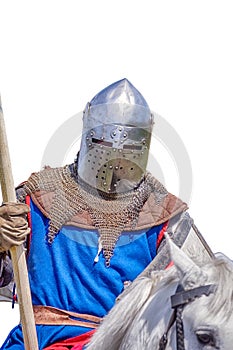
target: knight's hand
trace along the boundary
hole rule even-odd
[[[10,203],[4,203],[0,208],[0,252],[7,251],[12,247],[21,245],[25,241],[26,237],[30,232],[30,228],[28,226],[27,218],[27,214],[30,210],[26,204],[17,203],[13,203],[9,202]]]

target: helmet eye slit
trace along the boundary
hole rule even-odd
[[[142,146],[138,145],[131,145],[127,144],[129,145],[125,145],[124,144],[123,149],[134,150],[141,150],[142,148]]]
[[[106,141],[97,139],[96,138],[92,138],[92,143],[99,144],[105,146],[112,147],[113,145],[113,143],[111,142]]]

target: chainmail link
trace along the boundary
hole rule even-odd
[[[95,227],[99,233],[105,259],[107,267],[109,266],[115,245],[119,237],[126,225],[130,225],[132,229],[136,226],[140,212],[144,204],[153,191],[156,195],[156,204],[159,204],[163,197],[167,195],[167,192],[163,185],[159,182],[149,173],[146,174],[144,179],[135,190],[122,194],[107,194],[85,186],[85,184],[77,182],[72,174],[69,166],[58,168],[47,168],[37,173],[33,173],[24,186],[24,190],[29,194],[38,191],[55,192],[49,214],[50,218],[49,230],[47,236],[48,243],[52,244],[61,227],[73,217],[77,214],[87,210]]]

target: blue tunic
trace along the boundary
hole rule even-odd
[[[133,232],[123,232],[120,237],[115,247],[110,267],[106,267],[103,255],[99,253],[99,262],[93,262],[97,254],[99,236],[97,230],[88,230],[72,226],[63,226],[52,245],[47,244],[45,237],[48,229],[49,221],[41,212],[31,200],[32,234],[28,259],[28,267],[33,305],[39,305],[52,306],[60,309],[104,317],[113,306],[116,298],[123,290],[124,282],[133,280],[140,274],[156,255],[156,249],[157,239],[163,225],[155,226],[149,229]],[[40,349],[60,340],[76,336],[90,330],[90,328],[75,326],[51,326],[37,325],[38,340]],[[1,349],[24,350],[21,325],[12,330]]]

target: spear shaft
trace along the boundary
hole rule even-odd
[[[19,304],[20,316],[24,340],[24,345],[26,350],[38,350],[38,346],[36,330],[31,297],[27,268],[25,255],[25,251],[23,245],[15,246],[10,249],[15,281],[17,289],[17,295]],[[0,95],[0,177],[2,196],[3,202],[16,202],[16,196],[11,165],[8,145],[5,124],[2,110],[1,99]]]

